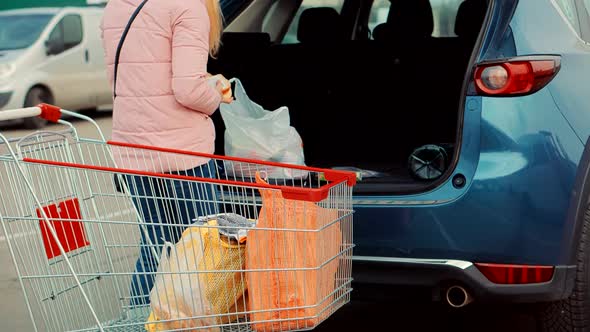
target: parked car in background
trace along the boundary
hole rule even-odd
[[[228,25],[218,58],[211,62],[211,71],[240,79],[251,98],[269,110],[288,105],[292,124],[302,136],[307,165],[327,167],[354,167],[366,175],[355,185],[354,202],[355,209],[353,274],[356,283],[422,286],[432,289],[433,298],[460,309],[473,301],[524,302],[532,305],[538,314],[542,331],[590,331],[590,102],[590,0],[302,0],[242,0],[245,6]],[[217,119],[217,153],[223,153],[223,122]]]
[[[37,8],[0,11],[0,110],[32,106],[42,102],[57,104],[65,109],[76,110],[94,109],[112,104],[112,97],[105,66],[99,26],[103,11],[101,7],[67,7],[63,8]],[[40,119],[27,119],[23,125],[28,128],[42,128],[46,122]]]

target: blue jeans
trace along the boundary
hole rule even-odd
[[[214,203],[216,199],[216,192],[215,185],[204,183],[191,182],[184,180],[153,178],[145,176],[126,176],[126,181],[134,203],[142,217],[147,233],[140,228],[141,239],[139,256],[131,283],[131,306],[138,306],[146,305],[150,303],[149,295],[154,283],[155,276],[158,266],[152,248],[160,255],[165,241],[173,243],[177,243],[183,232],[193,221],[197,217],[218,213],[218,206]],[[194,176],[213,179],[216,175],[215,162],[213,161],[191,170],[169,173],[176,175]]]

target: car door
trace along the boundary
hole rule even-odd
[[[65,15],[54,28],[50,34],[46,43],[47,47],[47,59],[41,69],[48,75],[46,81],[53,95],[55,104],[66,109],[76,110],[84,108],[90,107],[92,100],[90,95],[87,72],[89,67],[84,44],[82,19],[81,15],[74,13]]]

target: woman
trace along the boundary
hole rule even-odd
[[[229,82],[221,76],[216,85],[208,83],[207,60],[218,51],[222,29],[222,20],[219,0],[110,0],[106,6],[101,26],[103,43],[110,81],[114,86],[114,105],[112,139],[116,141],[207,153],[214,153],[215,131],[211,116],[222,103],[231,103],[231,94],[223,94],[224,86],[229,86]],[[147,304],[157,268],[155,255],[159,255],[163,241],[177,242],[184,228],[197,216],[215,213],[217,207],[209,203],[214,195],[212,186],[182,183],[178,181],[158,179],[140,176],[128,176],[125,182],[139,213],[147,226],[141,233],[141,246],[131,287],[131,303],[135,305]],[[115,160],[119,167],[151,172],[168,172],[176,174],[212,177],[217,173],[213,161],[193,157],[162,161],[162,156],[115,152]]]

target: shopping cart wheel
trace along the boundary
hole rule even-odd
[[[33,107],[41,103],[53,104],[53,98],[50,92],[46,88],[40,87],[34,87],[29,90],[25,99],[25,103],[24,107]],[[46,126],[48,120],[38,117],[33,117],[24,119],[24,127],[27,129],[40,129]]]

